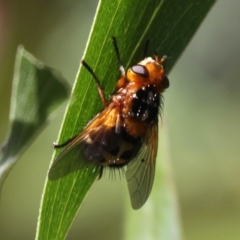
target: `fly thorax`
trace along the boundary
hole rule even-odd
[[[148,86],[144,86],[136,91],[132,96],[132,105],[128,113],[128,115],[132,118],[146,123],[150,123],[156,120],[157,119],[161,100],[160,98],[160,94],[156,92],[155,88],[151,85],[146,85]]]

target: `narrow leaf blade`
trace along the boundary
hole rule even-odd
[[[18,49],[16,59],[13,82],[12,90],[10,114],[10,129],[9,134],[2,148],[2,155],[0,161],[0,183],[2,185],[12,167],[26,149],[33,141],[33,140],[50,119],[56,109],[69,95],[69,86],[60,74],[55,70],[46,66],[34,57],[21,46]]]

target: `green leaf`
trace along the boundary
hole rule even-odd
[[[171,57],[166,60],[166,69],[168,73],[189,42],[214,2],[214,0],[198,1],[154,0],[120,0],[116,1],[108,0],[104,0],[99,3],[97,13],[84,57],[85,60],[92,68],[101,81],[107,97],[113,90],[116,82],[120,75],[118,68],[116,57],[112,44],[111,37],[116,36],[118,43],[122,61],[126,68],[142,60],[144,44],[147,39],[151,40],[149,52],[150,56],[155,49],[160,56],[166,54]],[[97,177],[98,173],[93,167],[86,169],[84,168],[61,179],[54,181],[46,181],[40,214],[37,233],[37,239],[41,240],[54,239],[64,239],[79,208],[89,189]],[[60,143],[64,142],[73,136],[79,133],[89,120],[103,108],[97,92],[97,88],[90,73],[85,69],[80,67],[72,94],[72,98],[66,111],[58,142]],[[59,154],[59,150],[54,153],[53,159]],[[160,172],[164,171],[160,165]]]
[[[56,109],[69,95],[69,87],[61,75],[53,69],[46,66],[41,62],[35,58],[21,46],[18,49],[16,59],[13,82],[12,90],[10,114],[10,129],[9,134],[2,148],[2,155],[0,161],[0,187],[2,185],[9,172],[26,148],[32,143],[34,139],[40,132],[45,125],[46,125]]]

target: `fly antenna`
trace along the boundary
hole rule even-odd
[[[171,58],[166,55],[163,55],[161,59],[160,60],[161,65],[167,58]]]
[[[145,43],[143,55],[143,58],[146,58],[148,53],[149,46],[150,42],[150,39],[147,39]]]
[[[156,51],[155,49],[154,51],[154,57],[156,62],[161,63],[161,61],[159,61],[159,57],[157,52]]]
[[[123,77],[124,75],[125,77],[125,70],[120,57],[119,49],[117,44],[116,37],[112,37],[114,49],[116,53],[117,58],[119,66],[119,69]]]

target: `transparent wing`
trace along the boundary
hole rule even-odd
[[[127,165],[127,170],[126,175],[131,202],[133,209],[138,209],[143,206],[150,194],[152,187],[154,179],[155,171],[155,167],[157,151],[158,143],[158,125],[156,122],[149,130],[146,136],[144,141],[143,146],[140,151],[136,158]]]
[[[88,166],[94,162],[94,158],[99,156],[95,156],[96,148],[99,152],[98,145],[96,146],[95,142],[99,141],[106,131],[113,126],[115,126],[116,120],[116,109],[109,107],[105,109],[94,118],[79,135],[70,142],[57,157],[54,161],[50,169],[48,176],[50,180],[55,180],[65,176],[73,172]],[[94,140],[88,136],[90,136],[94,136]]]
[[[50,169],[48,174],[49,180],[55,180],[65,176],[84,167],[86,167],[88,163],[86,159],[86,161],[84,161],[84,157],[82,153],[83,141],[83,140],[86,136],[85,132],[84,131],[83,134],[79,134],[73,141],[69,143],[57,157],[54,161]]]

